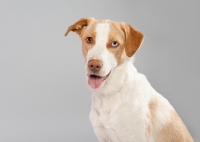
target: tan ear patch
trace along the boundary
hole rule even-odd
[[[75,23],[70,26],[69,27],[65,34],[66,37],[70,31],[76,32],[80,37],[82,34],[82,30],[83,32],[84,27],[86,27],[92,19],[93,18],[82,18]]]
[[[131,25],[122,23],[121,26],[121,27],[125,34],[125,39],[126,43],[125,47],[126,55],[129,57],[133,56],[133,54],[137,51],[141,44],[143,40],[144,36],[143,34],[132,27]]]

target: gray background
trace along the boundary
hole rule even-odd
[[[88,118],[91,103],[90,96],[90,92],[87,90],[85,78],[84,63],[81,51],[81,42],[76,34],[70,33],[65,39],[64,34],[69,25],[73,23],[82,17],[94,17],[98,19],[108,19],[116,21],[123,21],[132,25],[141,31],[145,34],[145,39],[142,46],[136,55],[135,65],[139,71],[145,74],[155,89],[168,99],[175,108],[187,126],[196,141],[200,141],[200,115],[199,111],[200,107],[199,98],[200,78],[199,74],[200,70],[199,46],[200,32],[200,1],[194,0],[189,1],[185,0],[170,1],[140,1],[136,0],[128,1],[121,1],[107,0],[95,1],[89,0],[85,1],[53,0],[46,1],[36,0],[9,0],[0,2],[0,142],[97,142]]]

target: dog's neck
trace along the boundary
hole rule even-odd
[[[134,87],[134,82],[135,76],[137,73],[137,71],[133,64],[131,60],[129,60],[118,66],[114,68],[111,74],[103,86],[97,89],[92,89],[92,93],[96,95],[111,96],[117,93],[122,91],[125,92],[130,90],[128,89],[133,89]],[[125,86],[127,87],[122,87]],[[127,85],[124,85],[125,84]]]

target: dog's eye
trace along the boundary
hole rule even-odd
[[[93,41],[92,37],[87,37],[86,40],[87,43],[91,43]]]
[[[111,43],[112,48],[113,47],[117,47],[118,46],[118,42],[114,41]]]

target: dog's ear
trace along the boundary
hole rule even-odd
[[[76,32],[79,36],[81,36],[85,27],[87,26],[92,19],[93,18],[81,18],[81,19],[77,21],[77,22],[72,25],[68,27],[68,29],[65,34],[66,37],[70,31]]]
[[[140,32],[135,29],[130,25],[129,24],[121,23],[121,29],[124,31],[125,35],[125,51],[127,56],[129,57],[133,56],[133,55],[137,50],[140,46],[144,38],[144,35]]]

